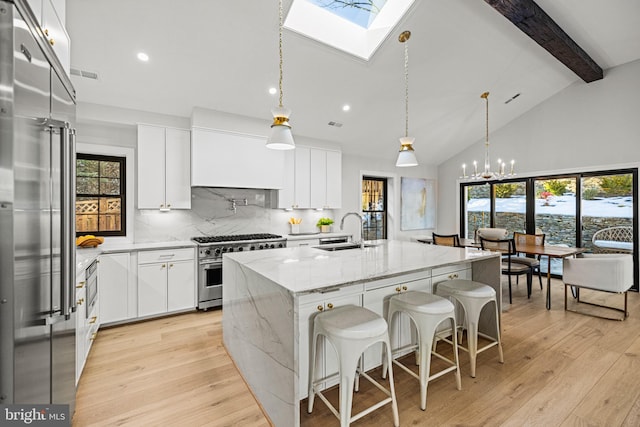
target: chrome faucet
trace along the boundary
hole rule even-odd
[[[343,230],[344,223],[346,218],[349,216],[353,215],[358,217],[361,221],[360,220],[361,225],[360,229],[361,233],[360,245],[361,249],[364,249],[364,224],[365,218],[360,214],[356,212],[349,212],[344,215],[341,220],[340,225],[340,230]]]

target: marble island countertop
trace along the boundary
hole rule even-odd
[[[498,257],[496,253],[470,248],[458,248],[428,245],[412,242],[391,240],[367,242],[374,245],[369,247],[335,251],[328,251],[311,247],[288,248],[273,250],[227,254],[223,256],[237,262],[285,288],[292,294],[308,293],[328,288],[390,277],[473,260]]]

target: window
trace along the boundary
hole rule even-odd
[[[76,164],[76,235],[93,234],[104,236],[126,236],[125,184],[126,158],[110,156],[77,153]]]
[[[614,228],[624,228],[632,230],[634,263],[638,265],[638,185],[638,169],[581,172],[569,174],[517,178],[499,181],[463,183],[460,188],[460,234],[472,239],[476,229],[482,227],[496,227],[508,229],[508,236],[514,231],[545,234],[545,244],[575,247],[584,247],[593,252],[606,251],[592,243],[593,235],[600,230]],[[550,273],[558,278],[562,272],[562,260],[552,259]],[[634,290],[638,287],[639,280],[637,266],[634,270]],[[548,263],[541,262],[541,272],[546,273]]]
[[[364,176],[362,184],[362,211],[365,218],[363,240],[387,239],[387,178],[368,177]]]

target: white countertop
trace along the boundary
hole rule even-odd
[[[498,254],[473,248],[459,248],[430,245],[413,242],[391,240],[381,242],[378,246],[331,252],[309,247],[287,248],[264,251],[225,254],[223,258],[233,260],[282,286],[294,294],[314,291],[319,289],[385,278],[463,262],[500,256]]]
[[[342,237],[351,237],[351,234],[347,233],[331,233],[311,232],[306,233],[294,234],[289,234],[285,236],[287,240],[293,240],[291,241],[297,240],[318,239]]]
[[[80,273],[84,269],[101,254],[136,251],[149,250],[194,247],[198,246],[192,241],[177,241],[155,242],[136,243],[120,241],[115,242],[107,240],[102,244],[94,248],[86,248],[76,247],[76,274]]]

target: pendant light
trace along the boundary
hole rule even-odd
[[[279,106],[272,109],[273,119],[273,123],[271,126],[271,131],[266,144],[268,148],[280,150],[287,150],[294,149],[295,145],[291,131],[291,127],[289,123],[289,118],[291,111],[283,106],[283,39],[282,35],[283,31],[283,11],[282,0],[279,0]]]
[[[400,139],[401,146],[398,155],[396,166],[399,167],[406,167],[417,166],[418,164],[413,147],[414,138],[408,136],[409,116],[409,106],[408,71],[408,43],[411,33],[410,31],[405,31],[400,34],[399,39],[400,42],[405,44],[405,60],[404,64],[405,70],[405,136]]]
[[[489,106],[488,102],[489,92],[484,92],[481,96],[486,102],[486,117],[485,124],[486,122],[485,139],[485,149],[484,168],[482,172],[478,172],[477,161],[473,160],[473,165],[474,169],[470,179],[483,179],[485,180],[500,179],[507,177],[515,176],[514,167],[515,160],[511,160],[509,173],[505,173],[505,168],[506,164],[500,159],[498,159],[498,170],[495,172],[491,171],[489,152]],[[462,165],[463,174],[461,178],[465,179],[470,177],[466,174],[466,164]]]

